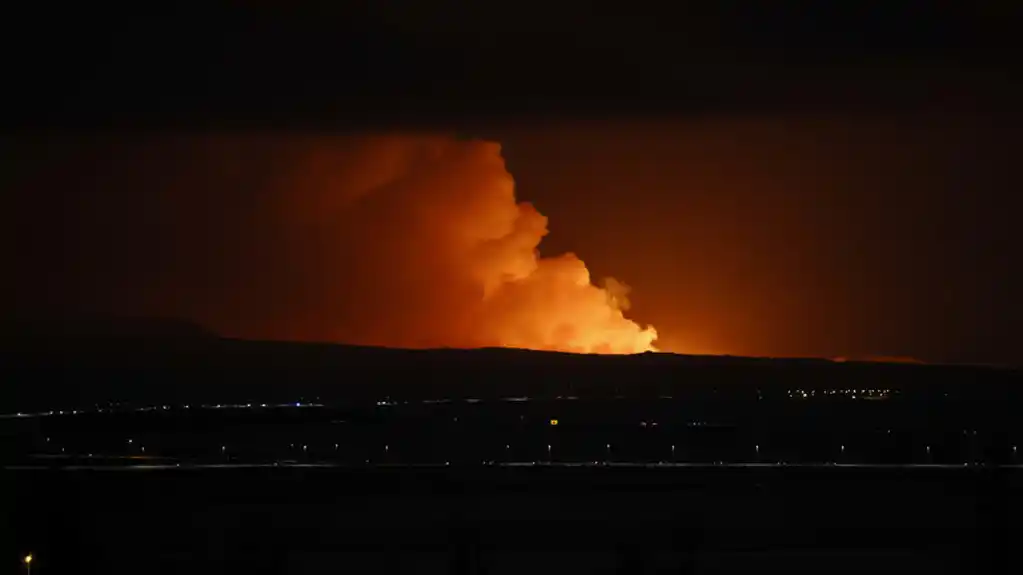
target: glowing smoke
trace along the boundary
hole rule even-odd
[[[528,203],[517,203],[513,182],[496,143],[429,136],[383,137],[351,139],[309,149],[277,185],[282,190],[276,210],[292,234],[315,235],[339,247],[331,256],[340,276],[335,302],[316,320],[330,325],[329,333],[319,336],[348,343],[402,347],[509,347],[589,353],[635,353],[652,350],[656,334],[652,327],[642,328],[622,315],[628,308],[628,286],[610,278],[597,288],[583,262],[572,254],[540,259],[536,249],[547,232],[547,219]]]

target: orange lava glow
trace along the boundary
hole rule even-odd
[[[303,188],[315,187],[314,201],[291,205],[291,217],[301,216],[311,225],[320,220],[339,234],[336,241],[363,247],[359,258],[347,260],[349,271],[345,297],[355,299],[342,310],[332,339],[346,343],[400,347],[506,347],[581,353],[628,354],[655,350],[656,330],[626,319],[628,286],[611,278],[595,286],[584,263],[572,253],[550,258],[539,257],[537,248],[547,231],[547,219],[528,203],[516,200],[515,187],[497,143],[428,136],[388,136],[358,140],[336,161],[328,150],[302,165]]]

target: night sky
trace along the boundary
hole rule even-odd
[[[377,14],[370,34],[347,19],[329,42],[312,34],[270,33],[261,19],[228,28],[207,24],[193,43],[171,49],[133,29],[134,51],[91,46],[56,62],[80,81],[22,94],[21,131],[5,138],[3,313],[25,315],[96,313],[187,317],[224,333],[249,337],[345,340],[340,324],[379,321],[387,306],[351,303],[369,293],[401,299],[406,288],[373,284],[392,267],[365,268],[386,246],[390,257],[412,257],[421,241],[393,209],[379,208],[375,220],[309,223],[337,206],[331,191],[366,176],[363,134],[398,125],[498,141],[518,195],[550,219],[541,254],[576,253],[596,280],[610,275],[631,285],[629,319],[658,328],[660,348],[680,352],[829,357],[908,356],[930,361],[1023,363],[1020,207],[1018,87],[1001,64],[996,34],[962,48],[987,20],[896,17],[843,21],[834,14],[820,14],[834,35],[792,16],[774,30],[734,17],[727,32],[686,36],[607,18],[576,24],[578,49],[557,33],[559,16],[486,25],[482,14],[462,27],[402,13],[392,22]],[[405,318],[421,303],[426,323],[470,294],[453,292],[410,301]],[[873,23],[873,43],[857,41],[856,23]],[[130,68],[132,52],[147,54],[149,66]],[[380,324],[400,331],[405,320],[386,319]],[[210,52],[218,29],[221,50]]]

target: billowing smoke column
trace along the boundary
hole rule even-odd
[[[547,219],[529,204],[516,202],[514,183],[496,143],[414,135],[361,138],[339,150],[326,147],[306,155],[282,184],[299,186],[301,201],[286,201],[281,208],[290,228],[345,244],[331,264],[342,270],[337,298],[346,298],[323,311],[325,322],[333,322],[329,339],[356,344],[408,347],[508,347],[587,353],[636,353],[653,350],[657,332],[651,327],[643,328],[622,315],[628,309],[627,286],[610,278],[600,287],[593,284],[585,264],[573,254],[541,259],[536,249],[547,232]]]

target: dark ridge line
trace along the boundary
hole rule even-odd
[[[788,368],[824,366],[837,369],[866,368],[920,372],[942,369],[997,371],[1020,371],[1018,366],[994,364],[942,363],[811,357],[786,357],[686,354],[659,351],[630,354],[593,354],[505,347],[458,348],[449,347],[429,348],[409,348],[357,345],[319,341],[268,340],[217,336],[198,325],[180,321],[179,325],[194,327],[191,331],[153,334],[112,334],[84,335],[76,333],[14,335],[6,331],[2,339],[5,345],[0,354],[9,356],[25,351],[57,356],[83,357],[116,353],[120,347],[144,346],[146,355],[155,358],[172,356],[178,353],[234,353],[259,350],[268,354],[314,354],[325,360],[342,360],[346,358],[373,359],[399,356],[419,360],[461,360],[480,361],[523,360],[524,364],[541,364],[549,360],[554,365],[632,365],[636,367],[737,366]]]

